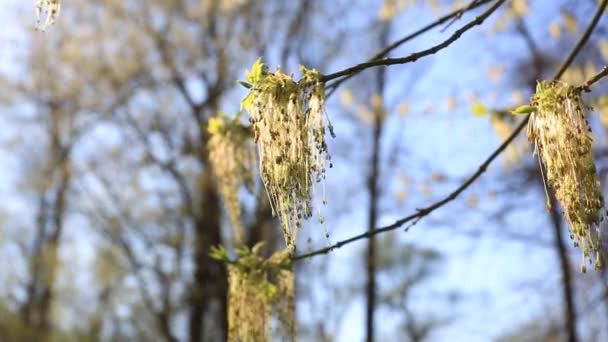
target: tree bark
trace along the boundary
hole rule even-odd
[[[40,332],[44,341],[49,340],[51,329],[52,331],[50,312],[55,293],[55,285],[58,272],[59,258],[59,246],[64,227],[63,221],[65,213],[67,188],[69,183],[69,173],[67,161],[62,160],[59,167],[61,171],[59,186],[55,195],[55,199],[53,209],[53,230],[50,236],[47,248],[49,253],[45,255],[46,275],[42,280],[44,289],[41,295],[39,312],[40,322]]]
[[[189,319],[189,336],[190,342],[197,342],[211,340],[226,340],[228,335],[228,273],[225,263],[211,258],[209,253],[212,246],[222,245],[222,233],[221,206],[220,197],[212,174],[207,167],[203,172],[197,189],[201,196],[201,201],[199,210],[194,209],[194,252],[193,261],[195,266],[193,283],[191,290],[191,307]],[[209,135],[205,128],[206,122],[199,107],[191,107],[192,112],[195,118],[199,118],[201,125],[199,133],[200,147],[198,157],[202,165],[209,166],[209,156],[206,148]],[[212,87],[210,93],[209,109],[213,114],[219,111],[219,95],[216,88]],[[206,321],[209,317],[213,318],[214,326],[205,326]]]
[[[60,122],[64,113],[54,105],[51,105],[51,120],[49,129],[50,137],[49,156],[49,173],[41,176],[49,178],[51,185],[40,191],[36,235],[30,259],[30,278],[27,288],[27,298],[22,308],[22,316],[24,321],[39,341],[47,341],[51,339],[52,327],[51,309],[55,293],[55,284],[58,273],[60,241],[63,234],[68,190],[71,174],[69,162],[69,148],[61,142]]]
[[[209,255],[210,247],[222,244],[221,233],[221,212],[220,201],[211,172],[205,172],[202,176],[200,191],[202,198],[201,209],[202,213],[195,219],[194,256],[195,267],[191,295],[191,308],[189,320],[189,336],[191,342],[199,342],[208,339],[205,332],[216,330],[224,341],[226,338],[228,329],[227,318],[227,269],[223,262],[212,259]],[[206,316],[213,317],[215,323],[213,327],[204,325]],[[210,311],[216,303],[217,312]]]
[[[373,108],[374,116],[372,142],[372,152],[370,160],[371,167],[367,183],[369,199],[368,216],[368,231],[373,231],[377,225],[378,208],[378,204],[380,197],[379,184],[379,167],[381,147],[381,141],[385,114],[383,104],[372,104]],[[376,240],[375,236],[371,236],[368,241],[366,260],[367,279],[366,290],[366,342],[372,342],[375,340],[374,323],[375,312],[377,303],[376,254]],[[376,73],[376,85],[375,90],[377,95],[382,98],[384,92],[385,78],[385,68],[379,68]],[[380,40],[380,44],[386,45],[390,28],[389,24],[381,24]]]

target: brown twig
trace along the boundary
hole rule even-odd
[[[475,9],[492,1],[493,0],[473,0],[470,4],[454,11],[439,18],[433,22],[406,36],[396,41],[384,48],[371,58],[368,62],[378,60],[384,57],[390,52],[407,42],[427,32],[451,19],[459,18],[466,12]],[[360,72],[354,72],[334,81],[326,87],[328,91],[326,96],[328,97],[344,82]]]
[[[479,166],[477,171],[451,193],[439,201],[424,208],[416,209],[416,212],[396,221],[392,224],[369,231],[338,242],[332,245],[306,253],[294,256],[291,260],[296,261],[306,259],[318,255],[326,254],[345,245],[353,242],[400,228],[405,224],[412,222],[412,225],[435,210],[454,200],[483,174],[491,163],[504,151],[523,129],[526,125],[530,117],[529,114],[516,128],[510,136]],[[586,43],[597,24],[608,3],[608,0],[603,0],[586,30],[568,56],[557,71],[554,79],[556,80],[560,78]],[[603,77],[608,76],[607,68],[603,68],[599,73],[578,87],[584,91]]]
[[[591,91],[590,86],[597,82],[598,81],[602,78],[608,75],[608,67],[605,66],[600,72],[592,78],[581,85],[580,88],[582,91],[589,92]]]
[[[450,45],[456,41],[466,32],[472,28],[483,23],[486,19],[500,7],[506,0],[498,0],[495,4],[479,16],[456,31],[447,39],[441,43],[432,47],[412,54],[406,57],[377,59],[362,63],[328,75],[324,75],[321,79],[323,82],[327,82],[331,80],[357,73],[369,68],[379,66],[386,66],[400,64],[404,64],[414,62],[423,57],[434,54]]]
[[[554,77],[556,80],[560,78],[566,70],[572,63],[574,59],[578,54],[583,47],[587,42],[598,23],[608,3],[608,1],[604,0],[598,5],[598,8],[591,21],[587,27],[585,31],[577,43],[571,51],[560,67],[556,73]]]
[[[473,0],[467,7],[460,10],[457,14],[457,15],[452,18],[440,31],[440,32],[444,32],[446,30],[454,23],[458,20],[461,19],[464,13],[474,7],[478,4],[478,0]]]

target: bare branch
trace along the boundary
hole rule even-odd
[[[324,75],[321,80],[325,82],[360,72],[371,67],[382,66],[386,66],[400,64],[404,64],[414,62],[421,58],[434,54],[450,45],[461,37],[467,31],[476,26],[481,24],[505,2],[505,0],[498,0],[495,4],[475,19],[454,32],[448,39],[441,43],[432,47],[412,54],[406,57],[377,59],[362,63],[328,75]]]
[[[598,23],[608,3],[608,1],[604,0],[598,6],[598,8],[591,21],[587,27],[585,31],[575,46],[571,51],[558,70],[553,79],[559,79],[570,65],[571,65],[574,59],[587,42]]]
[[[490,2],[492,0],[473,0],[470,4],[454,11],[442,17],[412,33],[396,41],[384,48],[371,58],[368,62],[378,60],[384,57],[390,52],[407,42],[431,30],[436,27],[441,25],[449,20],[459,18],[466,12],[472,10]],[[360,72],[361,71],[354,72],[334,81],[327,86],[328,92],[328,97],[343,83]]]

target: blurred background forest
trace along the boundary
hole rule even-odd
[[[327,74],[367,60],[388,45],[462,7],[466,11],[391,51],[389,57],[406,56],[439,43],[498,1],[398,0],[264,0],[64,0],[59,20],[43,32],[35,29],[34,7],[30,2],[3,0],[0,6],[0,186],[0,341],[221,341],[226,338],[227,274],[225,265],[209,256],[211,245],[234,247],[229,219],[208,166],[206,122],[221,111],[235,116],[247,91],[236,82],[260,55],[270,67],[297,73],[299,63]],[[573,246],[559,212],[547,212],[538,165],[523,133],[472,186],[454,201],[413,225],[295,263],[298,340],[307,341],[608,341],[608,275],[604,272],[581,273],[581,252]],[[446,196],[472,174],[522,119],[505,114],[504,109],[527,103],[538,79],[550,79],[587,26],[599,2],[595,0],[506,0],[482,25],[473,27],[449,47],[410,64],[368,69],[331,90],[327,110],[337,136],[328,142],[334,168],[328,169],[322,225],[315,215],[303,227],[296,248],[300,255],[397,220]],[[262,254],[267,256],[284,247],[280,225],[272,215],[264,188],[258,179],[251,191],[240,192],[246,242],[250,247],[263,240]],[[562,79],[576,86],[597,73],[608,61],[608,20],[604,18]],[[596,162],[604,185],[608,171],[608,87],[599,82],[585,98],[594,109],[589,118],[595,134]]]

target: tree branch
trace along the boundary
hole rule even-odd
[[[490,0],[473,0],[470,4],[454,11],[446,15],[410,34],[396,41],[384,48],[371,58],[368,62],[379,60],[398,47],[411,40],[452,19],[458,19],[466,12],[477,8],[492,1]],[[359,71],[348,74],[341,78],[334,81],[326,87],[328,91],[328,97],[343,83],[360,72]]]
[[[488,167],[508,146],[525,127],[529,119],[529,114],[516,128],[510,136],[478,167],[478,170],[456,189],[441,200],[424,208],[417,209],[416,212],[396,221],[392,224],[369,231],[338,242],[332,245],[313,251],[303,254],[294,256],[291,260],[296,261],[309,258],[318,255],[326,254],[347,244],[363,239],[397,229],[407,223],[415,223],[435,210],[454,200],[486,171]],[[554,80],[559,79],[586,43],[597,24],[608,3],[608,0],[603,0],[586,30],[556,73]],[[588,91],[590,86],[598,81],[603,77],[608,75],[608,68],[605,67],[596,75],[578,87],[581,90]],[[493,8],[499,6],[503,1],[499,1]]]
[[[371,67],[382,66],[386,66],[398,64],[404,64],[414,62],[423,57],[434,54],[450,45],[461,37],[466,32],[475,26],[482,24],[485,20],[503,4],[506,0],[498,0],[495,4],[475,19],[454,32],[448,39],[441,43],[425,50],[413,53],[406,57],[377,59],[362,63],[331,74],[325,75],[320,80],[324,82],[357,73]]]
[[[574,59],[582,49],[587,42],[598,23],[608,3],[608,1],[603,0],[599,5],[591,21],[587,27],[585,31],[577,43],[571,51],[558,70],[553,78],[556,80],[560,78],[566,70],[572,63]],[[599,78],[594,81],[595,83]]]

